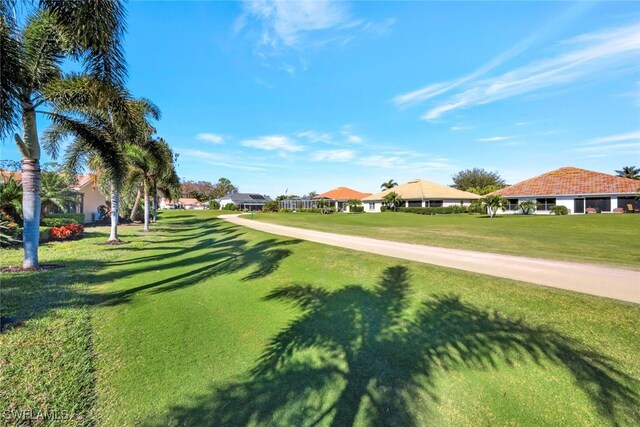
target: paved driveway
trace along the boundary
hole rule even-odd
[[[640,271],[636,271],[589,264],[544,260],[540,259],[445,248],[389,241],[309,230],[273,224],[242,218],[237,215],[224,215],[219,217],[232,223],[273,234],[386,256],[474,272],[599,296],[636,303],[640,303]]]

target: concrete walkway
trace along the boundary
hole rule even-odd
[[[640,271],[636,271],[589,264],[556,261],[428,246],[316,231],[278,225],[242,218],[237,215],[224,215],[219,217],[229,222],[268,233],[396,258],[458,269],[594,295],[640,304]]]

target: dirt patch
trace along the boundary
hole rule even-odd
[[[20,266],[12,266],[1,268],[0,272],[6,273],[27,272],[38,272],[47,271],[51,270],[66,267],[61,264],[40,264],[38,268],[24,268]]]
[[[131,242],[119,240],[120,239],[116,240],[112,240],[104,242],[96,243],[96,245],[105,246],[103,245],[114,246],[123,245],[131,243]]]

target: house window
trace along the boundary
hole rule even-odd
[[[422,207],[422,202],[420,201],[408,201],[408,207]]]
[[[549,210],[556,205],[556,198],[538,198],[537,200],[536,198],[537,209],[545,211]]]
[[[640,199],[636,199],[635,197],[618,197],[618,207],[623,209],[627,212],[640,212]]]
[[[428,207],[442,207],[443,205],[443,200],[427,200],[429,201],[425,201],[425,206]]]
[[[611,197],[601,197],[597,198],[595,197],[593,198],[585,198],[585,208],[594,208],[598,212],[611,212]]]
[[[511,211],[515,211],[518,210],[518,199],[508,199],[508,203],[507,210]]]
[[[367,204],[369,205],[369,210],[374,210],[375,208],[375,203],[371,203]]]

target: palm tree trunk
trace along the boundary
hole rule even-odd
[[[144,226],[143,230],[145,231],[149,231],[149,221],[150,213],[149,204],[150,206],[149,188],[148,183],[144,182]]]
[[[23,243],[24,251],[23,268],[38,268],[39,264],[38,260],[39,228],[41,208],[40,194],[41,182],[41,175],[38,159],[22,159],[22,175],[23,197],[22,201],[23,209],[23,220],[24,224],[23,233]]]
[[[153,190],[153,209],[152,222],[155,223],[157,219],[158,194],[157,185],[154,181]]]
[[[120,195],[116,188],[115,184],[112,181],[111,186],[111,228],[110,233],[109,242],[115,242],[119,241],[118,236],[117,230],[119,219],[119,209]]]
[[[38,260],[39,228],[41,208],[40,192],[41,188],[41,178],[39,161],[40,153],[35,110],[30,103],[26,103],[23,108],[22,116],[23,130],[23,140],[16,136],[18,148],[22,155],[23,216],[24,227],[23,232],[23,243],[24,251],[23,268],[38,268],[39,264]]]
[[[137,192],[135,200],[130,216],[130,220],[133,221],[135,220],[135,214],[138,208],[142,193],[141,192],[141,188],[139,187]]]

